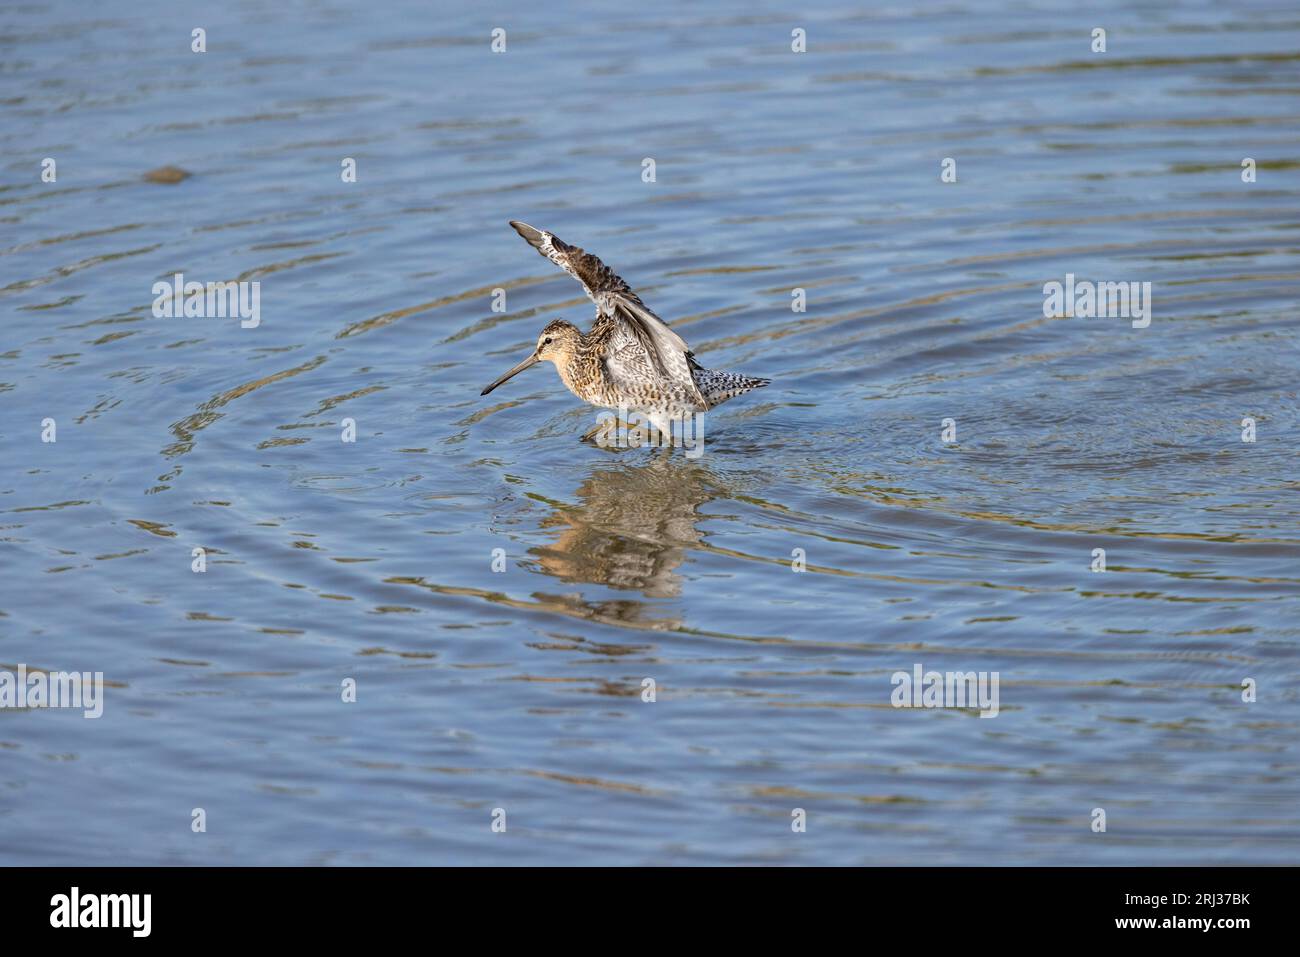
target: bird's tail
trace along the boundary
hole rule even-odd
[[[696,368],[693,373],[696,384],[711,409],[730,399],[770,384],[770,380],[741,374]]]

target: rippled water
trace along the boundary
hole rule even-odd
[[[612,5],[596,12],[520,4],[507,13],[411,3],[9,5],[0,16],[0,316],[0,667],[104,672],[104,717],[44,709],[0,711],[0,860],[10,863],[1295,863],[1299,846],[1300,501],[1296,498],[1300,15],[1280,4],[1116,5],[1105,13],[993,4],[759,10],[748,4]],[[576,441],[594,419],[543,365],[481,399],[479,389],[525,355],[548,319],[590,320],[583,292],[507,228],[517,217],[600,254],[690,341],[703,365],[772,378],[774,384],[712,412],[702,458],[665,450],[605,451]],[[998,672],[1002,713],[891,708],[892,674],[914,668]],[[178,272],[195,281],[260,280],[262,322],[152,316],[153,284]],[[1152,282],[1153,321],[1043,317],[1043,283],[1079,279]],[[165,164],[193,174],[173,185],[143,178]],[[207,53],[190,52],[192,28],[207,30]],[[807,30],[808,53],[790,52],[793,28]],[[808,811],[807,833],[791,832],[792,808]],[[490,52],[492,28],[506,29],[506,53]]]

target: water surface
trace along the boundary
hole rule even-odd
[[[882,7],[672,3],[572,11],[553,5],[274,3],[9,4],[0,15],[0,666],[104,672],[105,716],[50,710],[0,711],[0,859],[7,863],[1112,864],[1295,863],[1300,846],[1297,343],[1300,13],[1281,4],[1116,4],[1063,14],[1057,4],[954,3]],[[692,344],[701,363],[774,380],[709,415],[705,453],[603,450],[576,441],[594,419],[543,366],[480,399],[479,389],[524,356],[549,319],[590,320],[581,288],[518,240],[507,220],[528,220],[600,255]],[[1001,714],[891,708],[891,674],[914,667],[999,673]],[[259,280],[262,322],[152,316],[152,284],[179,272],[197,281]],[[1153,322],[1043,317],[1043,288],[1065,278],[1153,283]],[[171,186],[143,178],[168,163],[192,174]],[[190,52],[192,28],[207,30],[207,53]],[[790,52],[793,28],[807,30],[808,53]],[[1090,51],[1095,26],[1108,29],[1107,53]],[[791,832],[792,808],[808,811],[807,833]],[[40,182],[42,158],[57,160],[57,182]]]

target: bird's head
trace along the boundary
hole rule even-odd
[[[560,318],[548,324],[539,335],[535,354],[540,361],[551,361],[558,365],[569,357],[577,348],[580,338],[580,332],[574,325]]]
[[[483,390],[481,395],[486,395],[514,376],[540,361],[551,361],[561,368],[576,350],[581,339],[581,334],[577,327],[566,321],[561,319],[550,322],[539,334],[535,349],[530,355]]]

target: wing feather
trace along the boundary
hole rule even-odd
[[[630,360],[631,354],[625,350],[634,345],[642,351],[651,369],[702,406],[707,405],[691,373],[692,354],[688,345],[674,330],[643,304],[627,283],[594,255],[564,242],[552,234],[518,221],[511,221],[511,226],[540,253],[578,280],[597,307],[597,321],[594,333],[605,323],[614,323],[610,355],[622,355],[622,361],[614,363],[631,371],[641,364]]]

